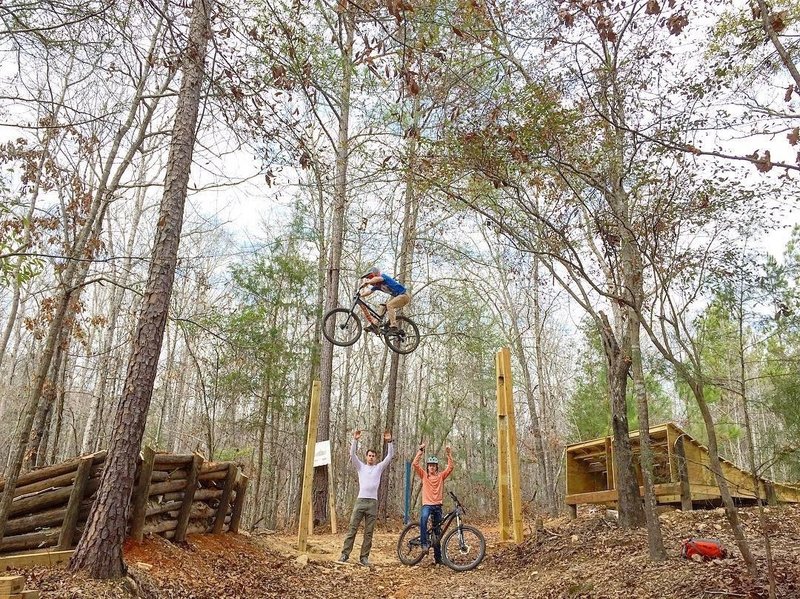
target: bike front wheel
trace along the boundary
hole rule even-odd
[[[323,319],[323,333],[326,339],[336,346],[348,346],[352,345],[360,338],[362,331],[361,322],[349,309],[343,308],[336,308],[326,313]]]
[[[420,537],[420,529],[418,523],[412,523],[407,525],[401,534],[397,544],[397,555],[400,561],[404,564],[410,566],[416,565],[422,560],[426,553],[422,548]]]
[[[442,559],[447,566],[456,571],[467,571],[473,569],[479,565],[485,556],[486,545],[484,537],[479,529],[471,526],[463,525],[459,528],[456,528],[448,533],[442,540]]]
[[[384,329],[383,334],[384,341],[388,347],[397,353],[402,354],[408,354],[414,351],[418,346],[420,342],[420,337],[417,325],[409,318],[402,316],[397,316],[398,331],[392,332]]]

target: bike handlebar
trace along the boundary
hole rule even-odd
[[[454,501],[458,507],[460,507],[464,514],[465,513],[467,512],[457,497],[452,491],[448,491],[449,494]]]

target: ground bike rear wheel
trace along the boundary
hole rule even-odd
[[[459,533],[458,527],[452,530],[442,539],[442,559],[447,566],[456,571],[468,571],[478,566],[484,557],[486,547],[485,540],[480,530],[472,526],[462,525],[463,539]]]
[[[349,346],[354,344],[360,337],[362,333],[362,329],[360,319],[347,308],[336,308],[325,314],[323,321],[323,333],[326,339],[336,346]]]
[[[419,330],[416,324],[409,318],[402,316],[397,316],[398,332],[390,332],[384,328],[383,333],[383,337],[385,342],[388,347],[397,353],[402,354],[408,354],[414,351],[418,347],[420,340]]]
[[[420,538],[420,529],[418,523],[412,523],[407,525],[401,534],[397,544],[397,555],[400,561],[404,564],[410,566],[418,564],[423,558],[427,552],[422,549]]]

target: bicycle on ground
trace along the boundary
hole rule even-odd
[[[467,571],[475,568],[480,564],[485,555],[486,544],[485,539],[480,530],[472,526],[463,524],[462,517],[466,512],[463,506],[453,492],[448,492],[455,503],[454,509],[443,518],[440,524],[438,536],[430,518],[428,522],[428,539],[431,547],[435,544],[439,544],[443,563],[455,571]],[[397,545],[397,556],[403,564],[411,566],[418,564],[426,554],[428,550],[423,548],[420,538],[419,522],[408,524],[402,532]],[[449,530],[454,521],[455,527]]]
[[[401,315],[397,316],[397,330],[391,329],[386,314],[380,314],[369,304],[363,300],[357,290],[353,298],[353,302],[350,308],[341,307],[333,309],[326,313],[323,318],[323,333],[326,339],[336,346],[350,346],[357,342],[364,330],[361,317],[367,317],[369,330],[380,337],[389,348],[399,354],[408,354],[414,351],[419,345],[420,337],[417,325],[409,318]],[[367,311],[360,316],[357,311],[357,307],[362,307]]]

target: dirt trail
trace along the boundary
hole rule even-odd
[[[434,566],[430,555],[418,567],[401,566],[394,553],[400,527],[375,531],[370,569],[357,564],[361,538],[359,533],[351,558],[357,563],[337,564],[344,535],[314,534],[308,559],[297,556],[295,535],[274,534],[189,536],[189,542],[178,546],[158,537],[125,547],[132,580],[111,582],[95,581],[57,569],[36,568],[25,572],[29,588],[41,589],[43,599],[169,598],[201,599],[319,598],[324,599],[470,599],[475,598],[610,599],[614,598],[671,599],[759,599],[767,597],[763,551],[754,510],[742,510],[742,520],[759,562],[760,579],[750,580],[719,510],[670,513],[660,516],[669,560],[659,564],[648,561],[646,532],[621,530],[603,511],[588,511],[576,521],[556,520],[545,523],[546,530],[518,547],[499,544],[496,528],[480,525],[487,539],[487,556],[474,572],[456,573],[443,566]],[[800,506],[769,509],[769,529],[775,555],[778,598],[800,599]],[[680,558],[680,541],[689,536],[719,538],[734,553],[730,559],[700,564]]]

